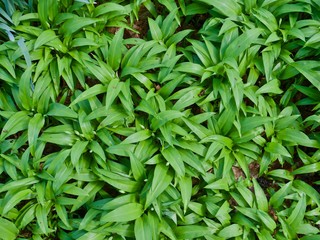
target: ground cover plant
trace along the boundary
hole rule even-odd
[[[140,240],[163,239],[294,239],[311,240],[320,239],[320,59],[320,2],[316,0],[177,0],[92,1],[88,0],[1,0],[0,8],[0,239],[8,240],[15,239],[136,239]]]

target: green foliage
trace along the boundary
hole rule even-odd
[[[0,4],[0,239],[213,239],[318,239],[320,222],[320,97],[319,47],[320,6],[317,1],[304,0],[296,1],[253,0],[137,1],[46,0],[30,1],[2,0]]]

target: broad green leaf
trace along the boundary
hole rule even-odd
[[[29,121],[31,118],[29,117],[29,113],[26,111],[20,111],[15,113],[8,119],[8,120],[3,127],[2,130],[0,137],[0,139],[1,141],[10,136],[20,131],[24,130],[28,128]]]
[[[311,140],[306,134],[299,130],[286,128],[278,132],[277,137],[278,139],[292,143],[294,145],[300,145],[308,147],[312,147],[316,148],[320,147],[320,143],[315,140]]]
[[[257,210],[257,214],[261,220],[264,225],[272,232],[275,230],[276,226],[277,226],[275,222],[267,212],[259,210]]]
[[[158,41],[163,40],[163,35],[161,30],[156,21],[150,18],[148,18],[148,22],[152,38],[153,39]]]
[[[117,3],[112,2],[108,2],[106,3],[100,4],[95,8],[94,9],[93,13],[94,17],[96,17],[112,12],[117,12],[119,14],[125,14],[126,12],[126,8],[123,6]]]
[[[308,235],[313,236],[319,233],[320,232],[319,228],[315,227],[310,224],[301,224],[299,225],[298,225],[296,229],[298,234]]]
[[[144,130],[142,130],[133,134],[129,136],[123,141],[122,140],[121,144],[128,144],[140,142],[145,140],[149,138],[152,134],[150,130],[146,129]]]
[[[291,155],[286,148],[279,143],[275,142],[268,142],[265,148],[265,151],[275,154],[279,154],[287,157],[291,157]]]
[[[88,144],[88,141],[77,141],[72,147],[70,157],[71,155],[71,161],[73,165],[73,166],[77,167],[78,165],[79,160],[84,151]]]
[[[49,233],[48,221],[47,216],[47,210],[45,206],[39,204],[36,208],[36,213],[37,223],[38,223],[42,233],[47,234]]]
[[[131,193],[135,192],[139,189],[140,185],[140,183],[131,179],[132,178],[122,176],[117,174],[111,173],[104,173],[106,174],[101,173],[100,177],[101,177],[103,181],[109,184],[117,189],[122,192],[126,192]]]
[[[74,33],[80,29],[86,26],[91,25],[100,21],[103,21],[99,19],[88,18],[84,17],[79,17],[76,15],[75,15],[71,18],[66,20],[59,29],[59,33],[66,35],[70,35]]]
[[[31,66],[26,69],[26,70],[22,75],[19,82],[19,94],[20,100],[22,105],[25,110],[31,110],[32,106],[32,94],[33,94],[32,90],[34,86],[33,85],[31,75],[32,77],[33,66]]]
[[[135,145],[133,144],[119,144],[117,145],[113,145],[107,148],[106,151],[113,154],[121,156],[125,156],[129,157],[128,151],[129,152],[133,152],[135,147]]]
[[[137,203],[131,203],[124,205],[114,210],[103,215],[102,216],[100,220],[102,223],[113,222],[126,222],[138,219],[143,213],[143,207],[141,204]]]
[[[10,74],[13,78],[16,78],[16,73],[14,68],[15,66],[14,64],[10,62],[8,58],[4,55],[0,55],[0,65],[4,67]]]
[[[93,97],[99,95],[97,94],[105,93],[107,90],[107,88],[101,84],[97,84],[90,88],[89,88],[80,94],[75,100],[71,102],[70,107],[84,100],[86,100]]]
[[[16,207],[17,204],[24,200],[27,200],[31,198],[33,193],[30,189],[26,189],[17,192],[13,194],[9,194],[7,193],[5,197],[2,201],[2,207],[3,205],[2,214],[4,215],[9,212],[12,208]]]
[[[166,17],[163,22],[161,27],[161,31],[163,34],[163,38],[166,39],[174,34],[175,31],[178,26],[178,24],[175,20],[175,18],[178,19],[180,19],[176,16],[178,16],[178,9],[174,6],[175,9],[174,10],[170,10],[170,14],[166,16]]]
[[[220,135],[215,134],[217,135],[213,135],[203,138],[200,142],[200,143],[211,142],[217,142],[225,146],[230,149],[232,149],[233,143],[233,142],[230,138]]]
[[[222,190],[229,191],[229,187],[227,182],[226,179],[219,179],[217,180],[213,181],[215,182],[209,183],[209,184],[205,186],[205,188],[215,190]]]
[[[310,185],[303,181],[299,180],[294,180],[293,182],[293,186],[303,193],[310,197],[319,207],[320,205],[320,196],[319,192],[315,190],[316,189],[310,186]]]
[[[268,82],[257,90],[256,93],[257,94],[270,93],[277,94],[281,94],[283,91],[279,88],[279,84],[280,84],[279,80],[273,79],[275,80],[272,80]]]
[[[121,29],[117,31],[117,32],[113,38],[109,47],[108,56],[108,63],[111,67],[114,70],[118,70],[118,69],[120,65],[122,54],[122,49],[123,45],[122,40],[123,42],[123,36],[124,30],[122,27]]]
[[[75,141],[79,140],[79,139],[75,134],[73,129],[71,128],[65,128],[62,126],[58,126],[56,127],[52,127],[45,130],[38,139],[44,142],[54,143],[55,144],[60,145],[71,146],[73,145]]]
[[[205,69],[199,64],[194,63],[190,62],[182,62],[184,63],[177,64],[175,68],[173,69],[176,71],[187,73],[198,76],[202,76],[205,72]]]
[[[192,193],[192,181],[191,177],[185,176],[184,176],[179,180],[179,184],[181,192],[181,196],[184,208],[184,212],[188,211],[187,210],[188,205],[191,199]]]
[[[290,173],[288,170],[284,169],[276,169],[271,171],[270,170],[267,174],[268,176],[272,176],[274,177],[286,179],[290,181],[292,181],[294,178],[291,171]]]
[[[236,0],[227,0],[223,1],[215,0],[200,0],[200,1],[212,6],[215,8],[217,8],[218,12],[228,17],[236,19],[237,17],[241,12],[241,7]]]
[[[104,240],[105,238],[105,233],[92,232],[88,232],[86,233],[80,237],[76,239],[81,240]]]
[[[71,205],[72,203],[72,207],[71,212],[74,212],[87,202],[94,197],[95,197],[96,193],[101,190],[104,185],[104,183],[96,181],[91,181],[93,182],[90,182],[82,189],[89,194],[85,195],[78,196],[78,197],[74,202],[70,202],[66,205]]]
[[[291,213],[287,220],[288,224],[294,229],[296,230],[301,223],[302,225],[306,209],[306,195],[304,194],[302,194],[297,204],[294,209]]]
[[[292,174],[295,175],[300,174],[315,173],[320,171],[320,162],[316,162],[318,163],[315,163],[308,165],[303,166],[293,171]]]
[[[206,226],[196,225],[192,225],[188,226],[179,226],[174,230],[175,234],[178,238],[179,239],[197,239],[203,237],[204,237],[207,235],[212,235],[212,229]]]
[[[310,4],[308,4],[301,2],[303,3],[297,3],[291,4],[287,3],[280,6],[274,11],[274,15],[277,17],[284,14],[297,12],[302,13],[307,13],[311,14],[311,8]]]
[[[258,207],[261,211],[268,212],[268,201],[267,199],[264,191],[259,184],[255,178],[252,179],[254,188],[255,196]]]
[[[130,157],[130,161],[132,173],[135,179],[135,180],[140,181],[146,178],[146,169],[145,169],[143,164],[133,153],[129,152]]]
[[[251,46],[251,44],[255,42],[258,38],[261,33],[262,33],[261,29],[255,28],[256,29],[251,29],[246,31],[241,35],[238,37],[233,41],[231,43],[227,48],[225,52],[223,57],[224,59],[231,58],[235,59],[236,58]]]
[[[167,41],[166,40],[166,45],[169,46],[173,45],[171,44],[176,44],[183,40],[183,39],[187,37],[186,36],[192,32],[194,30],[192,30],[186,29],[188,30],[183,30],[176,33],[169,37]]]
[[[167,166],[163,164],[157,164],[155,168],[154,175],[152,181],[151,189],[148,191],[146,199],[145,208],[144,206],[145,209],[149,207],[162,192],[168,187],[171,182],[173,178],[173,174],[168,170],[168,166]]]
[[[254,16],[270,30],[270,32],[273,32],[277,30],[278,29],[278,25],[277,21],[275,17],[272,13],[267,10],[263,8],[258,8],[253,11],[253,16]]]
[[[101,214],[101,211],[93,208],[90,208],[86,213],[79,226],[79,230],[90,230],[89,226],[91,221],[93,221],[96,216]]]
[[[185,174],[185,167],[180,154],[178,150],[176,148],[172,147],[169,147],[165,149],[161,151],[161,152],[163,156],[172,167],[175,171],[178,177],[183,177]]]
[[[33,156],[35,153],[35,148],[37,144],[37,141],[39,134],[45,123],[45,120],[41,113],[36,113],[30,120],[28,126],[28,140],[30,147],[30,151]]]
[[[12,222],[6,219],[1,217],[0,220],[0,231],[2,236],[5,236],[5,239],[8,240],[15,240],[19,233],[19,231],[15,224]]]
[[[5,184],[0,187],[0,192],[4,192],[20,188],[37,183],[39,180],[34,177],[27,177],[29,178],[25,178],[18,180],[12,181]]]
[[[162,126],[168,122],[174,119],[179,118],[184,116],[184,113],[180,112],[181,111],[172,110],[169,110],[161,112],[154,117],[151,122],[151,127],[154,131],[155,130]]]
[[[152,228],[150,228],[150,223],[149,225],[148,219],[145,214],[141,217],[136,219],[134,226],[135,239],[148,240],[152,239]]]
[[[50,30],[46,30],[41,33],[37,39],[34,45],[34,49],[36,49],[55,39],[56,38],[58,38],[53,30],[49,29]]]
[[[276,209],[280,207],[282,205],[285,198],[292,190],[292,182],[288,182],[288,183],[284,185],[276,192],[272,195],[268,203]]]
[[[222,229],[218,234],[218,236],[223,238],[226,239],[227,239],[239,236],[243,233],[243,230],[241,226],[237,224],[232,224]]]
[[[306,61],[298,61],[290,64],[297,70],[312,83],[312,85],[318,89],[320,92],[320,71],[318,71],[312,68],[309,67],[312,66],[312,62]]]

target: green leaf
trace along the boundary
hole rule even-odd
[[[318,163],[315,163],[303,166],[293,171],[292,174],[295,175],[300,174],[315,173],[320,171],[320,162],[316,162]]]
[[[48,111],[46,114],[49,116],[61,117],[66,118],[74,118],[74,119],[78,118],[78,116],[76,112],[75,112],[70,108],[62,104],[58,103],[51,103],[49,107]]]
[[[163,35],[161,30],[157,23],[157,22],[150,18],[148,18],[148,21],[151,34],[152,38],[153,39],[159,41],[163,39]]]
[[[125,14],[127,12],[125,7],[119,4],[112,2],[106,2],[108,3],[99,4],[95,9],[94,7],[93,16],[96,17],[112,12],[117,12],[119,14]]]
[[[222,229],[218,234],[218,236],[223,238],[226,239],[227,239],[239,236],[243,233],[242,227],[240,225],[236,224],[232,224]]]
[[[293,186],[299,190],[299,191],[308,196],[320,207],[320,196],[319,192],[312,187],[310,185],[303,181],[299,180],[294,180],[293,182]]]
[[[100,21],[102,21],[103,20],[83,17],[78,17],[76,14],[69,19],[66,20],[59,29],[59,33],[66,35],[70,35],[74,33],[80,29],[86,26],[91,25]]]
[[[273,170],[267,173],[268,176],[276,177],[286,179],[290,181],[292,181],[294,178],[291,171],[290,173],[288,170],[282,169],[276,169],[274,170]]]
[[[20,100],[22,105],[25,110],[31,110],[32,106],[32,91],[33,85],[31,77],[34,65],[33,67],[33,65],[29,67],[28,67],[24,73],[22,75],[19,82],[19,94]]]
[[[144,208],[147,209],[162,192],[168,187],[171,182],[173,178],[173,177],[172,173],[168,170],[168,166],[167,166],[163,164],[157,164],[154,171],[154,175],[152,180],[152,184],[150,189],[147,194],[145,206]]]
[[[304,133],[300,131],[299,130],[286,128],[278,132],[277,137],[278,139],[292,143],[294,145],[302,145],[302,146],[318,148],[320,147],[320,143],[318,141],[309,139],[309,137]]]
[[[185,176],[184,176],[179,180],[179,184],[181,191],[181,196],[184,208],[184,212],[186,213],[188,205],[191,199],[192,193],[192,181],[191,177]]]
[[[70,107],[84,100],[86,100],[93,97],[98,95],[99,94],[107,92],[107,88],[101,84],[97,84],[90,88],[89,88],[80,94],[75,100],[71,102]]]
[[[121,29],[117,31],[117,32],[113,38],[109,47],[108,56],[108,64],[110,65],[113,70],[118,70],[121,61],[123,42],[122,44],[123,38],[124,30],[122,27]]]
[[[253,12],[253,16],[254,16],[269,29],[269,31],[273,32],[277,30],[278,29],[278,25],[277,21],[275,17],[272,13],[267,10],[263,8],[258,8],[260,9],[255,9]]]
[[[40,228],[42,232],[42,233],[47,234],[49,233],[48,221],[47,216],[47,210],[45,206],[39,204],[36,208],[36,213],[37,223],[38,223]]]
[[[268,212],[268,201],[265,194],[263,190],[255,178],[252,179],[254,188],[255,196],[258,207],[261,211]]]
[[[76,239],[81,240],[104,240],[105,238],[105,233],[104,233],[88,232],[86,233],[80,237]]]
[[[241,12],[241,6],[234,0],[227,0],[223,1],[217,0],[200,0],[200,1],[212,6],[215,8],[217,8],[218,12],[228,17],[237,19],[237,17]]]
[[[73,165],[74,166],[78,166],[78,163],[80,158],[88,144],[88,141],[77,141],[72,147],[70,157],[71,155],[71,161]]]
[[[263,211],[257,210],[257,214],[259,218],[260,218],[262,223],[272,232],[275,230],[276,226],[277,226],[275,222],[267,212]]]
[[[227,191],[229,191],[229,187],[227,181],[224,179],[219,179],[217,180],[213,181],[215,182],[209,183],[209,184],[205,186],[205,188],[215,190],[219,190],[219,189]]]
[[[174,230],[175,234],[178,238],[179,239],[197,239],[203,237],[207,235],[211,236],[213,231],[210,227],[198,225],[193,224],[195,225],[185,226],[179,226]]]
[[[56,38],[58,38],[53,30],[49,29],[50,30],[46,30],[41,33],[37,39],[34,45],[34,50],[51,41],[55,39]]]
[[[290,64],[292,66],[297,70],[312,83],[312,85],[318,89],[320,92],[320,71],[317,71],[312,68],[309,67],[312,66],[312,61],[298,61]]]
[[[185,167],[183,162],[181,158],[181,156],[179,152],[176,148],[172,147],[169,147],[161,151],[162,154],[164,158],[165,158],[175,171],[177,175],[177,176],[182,177],[185,175]]]
[[[176,71],[184,72],[187,73],[198,76],[202,76],[205,72],[205,69],[199,64],[194,63],[190,62],[182,62],[184,63],[177,64],[175,68],[173,69]]]
[[[90,229],[90,222],[92,222],[97,215],[101,214],[101,211],[93,208],[90,208],[86,213],[79,226],[79,230],[83,230],[83,229],[85,230]]]
[[[275,142],[268,142],[265,148],[265,151],[270,152],[268,153],[279,154],[287,157],[291,157],[291,155],[286,148],[279,143]]]
[[[279,80],[275,79],[273,80],[272,80],[268,82],[257,90],[256,93],[257,94],[270,93],[277,94],[281,94],[283,91],[279,88],[279,84],[280,84]]]
[[[19,203],[24,200],[26,200],[30,199],[33,193],[30,189],[26,189],[17,192],[14,194],[9,194],[7,193],[5,197],[2,201],[3,210],[2,211],[2,215],[4,215],[7,213]]]
[[[0,137],[0,141],[1,141],[10,136],[20,131],[27,129],[28,127],[29,122],[30,118],[27,111],[20,111],[15,113],[14,113],[5,124],[2,129],[2,131]]]
[[[143,207],[141,204],[137,203],[130,203],[125,205],[124,205],[114,210],[103,215],[100,220],[102,223],[113,222],[126,222],[138,219],[143,213]]]
[[[129,136],[123,141],[122,140],[121,144],[128,144],[140,142],[145,140],[149,138],[150,136],[151,138],[152,132],[150,130],[146,129],[144,130],[142,130],[133,134]]]
[[[15,74],[14,64],[10,62],[8,58],[4,55],[0,55],[0,65],[4,67],[10,74],[13,78],[16,78],[16,72]]]
[[[230,138],[220,135],[214,134],[216,135],[212,135],[204,138],[200,141],[200,143],[211,142],[216,142],[220,143],[225,146],[231,150],[233,146],[233,142]]]
[[[27,177],[29,178],[24,178],[22,179],[9,182],[1,186],[0,187],[0,193],[24,187],[30,185],[32,185],[40,181],[34,177]]]
[[[255,28],[256,29],[251,29],[246,31],[234,40],[231,43],[227,48],[224,54],[223,59],[231,58],[235,59],[246,50],[251,46],[251,44],[255,42],[258,38],[262,31],[261,29]]]
[[[145,214],[141,217],[136,219],[134,227],[135,239],[148,240],[152,239],[152,230],[150,227],[150,223],[149,225],[148,219]]]
[[[292,186],[292,182],[288,182],[288,183],[282,186],[277,192],[272,195],[269,201],[269,204],[275,208],[275,209],[279,208],[282,204],[286,196],[291,192]]]
[[[129,152],[130,157],[130,161],[132,173],[136,181],[141,181],[146,178],[146,171],[143,165],[143,164],[133,153]]]
[[[28,140],[30,147],[30,151],[32,155],[34,155],[36,150],[35,148],[37,144],[37,141],[39,134],[45,123],[45,120],[41,113],[36,113],[30,120],[28,126]]]
[[[151,129],[155,130],[162,126],[168,122],[174,119],[179,118],[184,116],[184,113],[180,112],[181,111],[171,110],[166,110],[168,111],[163,111],[158,114],[152,119],[151,124]]]
[[[1,217],[0,218],[0,231],[2,236],[5,236],[5,239],[8,240],[15,240],[19,233],[19,231],[18,229],[13,222],[10,221]]]
[[[287,220],[288,224],[295,230],[299,227],[298,226],[302,224],[303,222],[304,217],[306,209],[306,198],[305,194],[302,194],[297,204],[294,209],[291,213]]]

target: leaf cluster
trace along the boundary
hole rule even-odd
[[[125,239],[205,239],[209,240],[230,239],[319,239],[320,211],[320,105],[319,101],[320,79],[319,48],[320,6],[317,0],[235,0],[153,1],[147,0],[121,1],[61,0],[13,1],[0,1],[0,232],[3,239]]]

